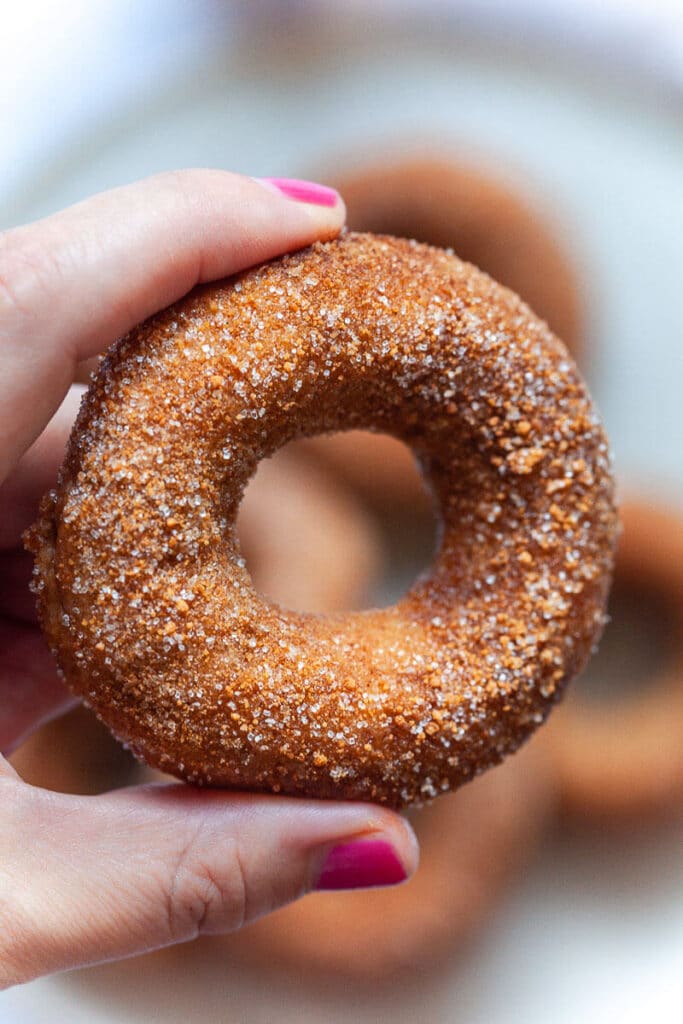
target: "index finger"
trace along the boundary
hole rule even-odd
[[[280,254],[338,234],[344,222],[344,205],[332,190],[300,189],[300,201],[293,201],[274,186],[223,171],[195,170],[161,175],[93,197],[51,217],[0,235],[0,481],[40,432],[62,400],[72,380],[76,363],[104,349],[137,323],[182,296],[199,283],[223,277]]]

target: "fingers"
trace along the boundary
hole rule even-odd
[[[97,196],[46,219],[0,235],[0,480],[37,436],[59,404],[73,378],[76,363],[102,350],[135,324],[188,292],[195,284],[229,275],[273,256],[337,234],[343,225],[344,209],[340,200],[305,192],[300,202],[274,187],[222,171],[197,170],[163,175]]]
[[[417,849],[411,829],[399,816],[372,805],[335,803],[198,791],[186,786],[163,786],[121,791],[99,798],[64,797],[29,788],[9,778],[0,781],[0,804],[6,817],[0,835],[0,983],[7,985],[55,971],[126,956],[208,934],[233,930],[315,888],[346,888],[397,883],[410,875],[416,867]]]

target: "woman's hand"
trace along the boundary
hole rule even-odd
[[[71,385],[76,363],[101,351],[138,322],[184,295],[197,283],[217,279],[317,239],[334,237],[343,225],[344,207],[336,192],[299,183],[258,181],[218,171],[192,171],[165,175],[100,195],[47,219],[0,235],[0,749],[6,754],[43,721],[64,711],[71,704],[38,628],[28,587],[32,563],[21,547],[21,533],[35,517],[40,495],[53,484],[81,393]],[[51,972],[137,953],[205,934],[231,930],[315,888],[347,888],[400,882],[414,870],[418,853],[412,831],[400,817],[373,805],[299,800],[199,790],[183,785],[139,787],[92,798],[60,795],[26,786],[0,755],[0,985],[8,985]]]

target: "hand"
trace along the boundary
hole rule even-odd
[[[95,197],[46,220],[0,235],[0,709],[0,749],[6,754],[41,722],[64,711],[70,703],[39,631],[28,587],[32,564],[21,548],[21,532],[35,518],[39,496],[53,484],[80,393],[70,386],[77,361],[93,356],[141,320],[180,297],[198,283],[223,277],[276,255],[337,234],[343,225],[344,204],[329,190],[292,198],[292,185],[274,186],[219,171],[193,171],[166,175]],[[418,857],[413,833],[400,817],[373,805],[300,800],[194,789],[187,785],[144,786],[93,798],[59,795],[27,786],[0,755],[0,984],[5,986],[51,972],[138,953],[205,934],[231,930],[315,888],[343,888],[399,882],[413,871]]]

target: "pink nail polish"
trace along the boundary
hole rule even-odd
[[[394,885],[404,881],[407,876],[404,867],[390,844],[382,840],[358,840],[336,846],[328,853],[316,886],[316,890],[340,890]]]
[[[333,189],[326,186],[304,180],[274,177],[255,179],[267,187],[289,198],[299,202],[328,207],[335,207],[339,200],[338,193]]]

